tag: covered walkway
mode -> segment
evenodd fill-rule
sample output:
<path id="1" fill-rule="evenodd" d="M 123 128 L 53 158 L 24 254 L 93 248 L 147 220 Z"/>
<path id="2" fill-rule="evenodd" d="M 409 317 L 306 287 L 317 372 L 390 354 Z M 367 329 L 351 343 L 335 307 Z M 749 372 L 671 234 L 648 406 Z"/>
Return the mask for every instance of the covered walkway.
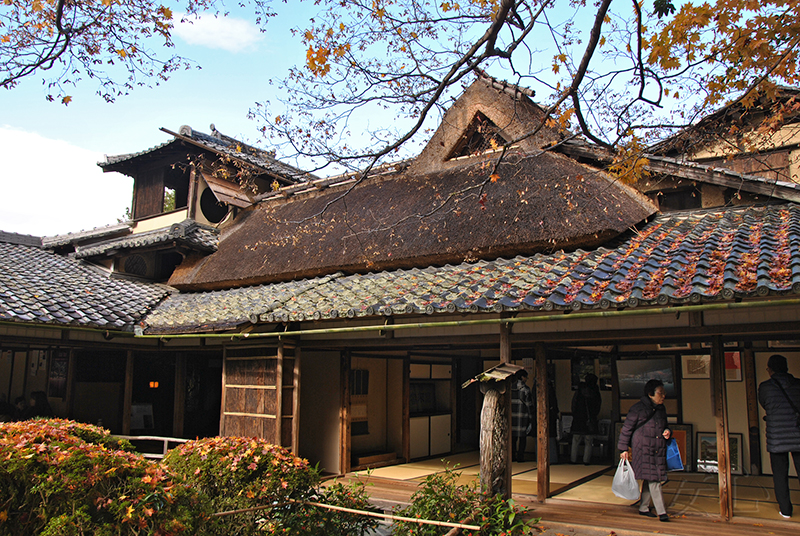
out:
<path id="1" fill-rule="evenodd" d="M 666 524 L 638 515 L 632 504 L 613 495 L 611 485 L 614 469 L 604 465 L 581 465 L 561 464 L 551 465 L 551 496 L 543 505 L 537 501 L 536 462 L 513 463 L 512 488 L 514 499 L 532 509 L 533 516 L 542 517 L 544 527 L 561 526 L 598 528 L 609 531 L 659 532 L 669 534 L 707 536 L 709 531 L 718 532 L 722 523 L 728 536 L 749 535 L 754 531 L 792 531 L 800 528 L 800 512 L 790 520 L 783 520 L 778 513 L 770 476 L 733 475 L 733 519 L 727 523 L 720 517 L 717 474 L 673 472 L 663 489 L 672 523 Z M 375 503 L 387 509 L 406 503 L 425 477 L 444 470 L 447 465 L 461 473 L 460 482 L 465 483 L 478 479 L 479 457 L 477 452 L 467 452 L 440 459 L 432 459 L 349 474 L 348 476 L 369 483 L 368 492 Z M 791 482 L 793 502 L 800 505 L 800 486 L 794 477 Z"/>

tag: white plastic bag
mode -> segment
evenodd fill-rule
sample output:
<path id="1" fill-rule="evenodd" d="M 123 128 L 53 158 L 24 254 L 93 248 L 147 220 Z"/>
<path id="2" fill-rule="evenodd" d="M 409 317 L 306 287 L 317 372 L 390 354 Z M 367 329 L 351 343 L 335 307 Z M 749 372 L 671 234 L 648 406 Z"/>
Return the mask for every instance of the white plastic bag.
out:
<path id="1" fill-rule="evenodd" d="M 612 492 L 618 497 L 633 501 L 640 499 L 640 490 L 633 470 L 629 462 L 621 457 L 618 467 L 613 479 L 612 488 Z"/>

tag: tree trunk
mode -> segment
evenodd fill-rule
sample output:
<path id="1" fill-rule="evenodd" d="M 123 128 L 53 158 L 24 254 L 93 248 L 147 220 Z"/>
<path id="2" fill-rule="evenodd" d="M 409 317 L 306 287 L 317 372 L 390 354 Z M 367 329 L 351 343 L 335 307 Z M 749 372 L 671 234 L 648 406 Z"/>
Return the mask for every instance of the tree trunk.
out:
<path id="1" fill-rule="evenodd" d="M 484 495 L 491 496 L 499 494 L 505 497 L 509 488 L 507 481 L 506 468 L 509 462 L 508 457 L 508 428 L 510 424 L 506 418 L 504 396 L 497 389 L 488 388 L 485 393 L 481 415 L 480 438 L 480 455 L 481 463 L 480 472 L 481 490 Z"/>

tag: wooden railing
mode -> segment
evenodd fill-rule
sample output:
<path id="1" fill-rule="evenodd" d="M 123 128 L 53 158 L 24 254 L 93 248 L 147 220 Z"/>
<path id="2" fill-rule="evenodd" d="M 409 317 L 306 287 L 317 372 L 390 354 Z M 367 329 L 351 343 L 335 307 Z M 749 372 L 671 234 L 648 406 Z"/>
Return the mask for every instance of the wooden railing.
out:
<path id="1" fill-rule="evenodd" d="M 157 436 L 140 436 L 116 435 L 113 437 L 116 437 L 130 441 L 139 450 L 139 444 L 142 443 L 148 444 L 161 443 L 161 452 L 152 452 L 140 451 L 140 452 L 144 457 L 152 459 L 162 459 L 170 449 L 170 444 L 181 444 L 187 442 L 188 439 Z"/>

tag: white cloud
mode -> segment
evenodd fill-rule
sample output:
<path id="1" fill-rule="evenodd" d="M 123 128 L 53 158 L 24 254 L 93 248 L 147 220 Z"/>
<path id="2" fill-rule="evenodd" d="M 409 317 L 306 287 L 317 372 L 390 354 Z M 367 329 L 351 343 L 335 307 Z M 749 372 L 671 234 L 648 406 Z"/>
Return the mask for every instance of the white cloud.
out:
<path id="1" fill-rule="evenodd" d="M 131 203 L 132 179 L 116 173 L 105 173 L 96 165 L 105 155 L 83 149 L 61 140 L 48 139 L 38 134 L 0 125 L 0 230 L 42 236 L 74 232 L 117 223 Z"/>
<path id="2" fill-rule="evenodd" d="M 250 21 L 243 19 L 231 17 L 205 15 L 197 17 L 188 17 L 188 22 L 181 22 L 184 14 L 175 14 L 175 26 L 173 33 L 189 44 L 234 52 L 248 52 L 254 50 L 257 44 L 263 37 L 258 28 Z"/>

